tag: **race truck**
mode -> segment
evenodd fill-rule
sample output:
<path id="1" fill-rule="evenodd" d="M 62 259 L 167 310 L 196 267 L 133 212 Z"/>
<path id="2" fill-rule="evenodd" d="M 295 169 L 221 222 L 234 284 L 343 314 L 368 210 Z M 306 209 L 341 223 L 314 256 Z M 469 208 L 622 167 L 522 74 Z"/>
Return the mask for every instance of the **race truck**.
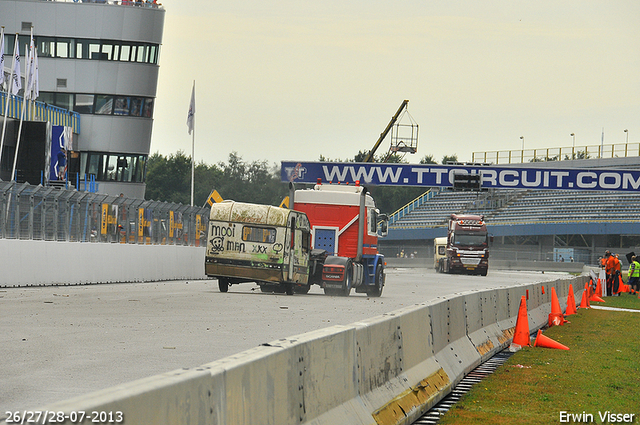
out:
<path id="1" fill-rule="evenodd" d="M 291 185 L 290 198 L 290 209 L 254 204 L 225 201 L 211 207 L 205 258 L 205 272 L 208 276 L 217 278 L 220 291 L 227 292 L 230 285 L 246 282 L 256 282 L 263 292 L 288 293 L 307 293 L 313 284 L 320 284 L 326 294 L 348 296 L 352 289 L 374 297 L 380 297 L 384 284 L 384 257 L 377 252 L 378 228 L 384 234 L 386 230 L 387 217 L 378 213 L 372 198 L 364 187 L 357 185 L 323 185 L 319 182 L 313 189 L 296 191 Z"/>
<path id="2" fill-rule="evenodd" d="M 348 296 L 352 288 L 358 293 L 364 293 L 372 297 L 380 297 L 385 281 L 384 269 L 385 263 L 383 255 L 378 252 L 378 237 L 386 237 L 388 217 L 377 210 L 373 198 L 357 180 L 354 185 L 342 184 L 323 184 L 319 178 L 313 189 L 299 190 L 290 189 L 290 207 L 307 215 L 311 224 L 312 248 L 324 250 L 328 255 L 324 263 L 320 285 L 324 288 L 325 294 Z"/>
<path id="3" fill-rule="evenodd" d="M 489 237 L 483 215 L 462 215 L 452 214 L 449 220 L 447 237 L 434 238 L 434 267 L 438 272 L 449 273 L 461 273 L 487 275 L 488 269 L 489 247 Z"/>

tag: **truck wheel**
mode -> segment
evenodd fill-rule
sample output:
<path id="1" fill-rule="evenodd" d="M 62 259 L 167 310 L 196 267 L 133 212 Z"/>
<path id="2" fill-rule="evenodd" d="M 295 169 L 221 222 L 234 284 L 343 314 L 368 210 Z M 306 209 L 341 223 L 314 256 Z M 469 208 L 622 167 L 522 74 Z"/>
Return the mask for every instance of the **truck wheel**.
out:
<path id="1" fill-rule="evenodd" d="M 294 287 L 294 292 L 297 294 L 306 294 L 309 292 L 311 285 L 309 284 L 305 285 L 298 285 Z"/>
<path id="2" fill-rule="evenodd" d="M 367 290 L 367 295 L 370 297 L 380 297 L 383 289 L 384 283 L 384 273 L 382 265 L 378 265 L 375 278 L 375 286 L 372 288 Z"/>
<path id="3" fill-rule="evenodd" d="M 484 270 L 480 273 L 481 275 L 486 277 L 487 275 L 488 270 Z"/>
<path id="4" fill-rule="evenodd" d="M 266 293 L 270 293 L 281 294 L 286 292 L 286 287 L 285 289 L 284 285 L 278 284 L 262 284 L 264 285 L 260 285 L 261 292 Z"/>
<path id="5" fill-rule="evenodd" d="M 285 283 L 285 288 L 287 296 L 288 295 L 293 295 L 294 293 L 294 287 L 293 283 Z"/>
<path id="6" fill-rule="evenodd" d="M 336 296 L 340 295 L 340 291 L 342 290 L 330 288 L 332 289 L 330 289 L 325 287 L 324 290 L 324 294 L 330 296 Z"/>
<path id="7" fill-rule="evenodd" d="M 339 294 L 340 295 L 345 297 L 349 296 L 352 288 L 352 279 L 353 271 L 351 267 L 348 267 L 346 271 L 345 281 L 344 282 L 343 287 Z"/>
<path id="8" fill-rule="evenodd" d="M 220 292 L 226 293 L 227 291 L 228 293 L 229 286 L 229 282 L 227 279 L 223 278 L 218 278 L 218 284 Z"/>

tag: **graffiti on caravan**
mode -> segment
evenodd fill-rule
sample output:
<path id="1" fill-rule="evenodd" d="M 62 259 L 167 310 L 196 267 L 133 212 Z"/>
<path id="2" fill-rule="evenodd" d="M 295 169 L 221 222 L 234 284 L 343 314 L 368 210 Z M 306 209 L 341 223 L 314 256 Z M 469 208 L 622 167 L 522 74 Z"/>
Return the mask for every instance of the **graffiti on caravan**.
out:
<path id="1" fill-rule="evenodd" d="M 452 187 L 455 174 L 466 174 L 481 175 L 482 188 L 556 189 L 577 190 L 640 191 L 640 171 L 617 169 L 563 169 L 520 167 L 438 165 L 346 163 L 300 162 L 281 162 L 281 178 L 282 182 L 306 183 L 313 184 L 320 178 L 323 182 L 342 183 L 353 183 L 357 181 L 369 185 L 388 185 L 438 187 Z"/>

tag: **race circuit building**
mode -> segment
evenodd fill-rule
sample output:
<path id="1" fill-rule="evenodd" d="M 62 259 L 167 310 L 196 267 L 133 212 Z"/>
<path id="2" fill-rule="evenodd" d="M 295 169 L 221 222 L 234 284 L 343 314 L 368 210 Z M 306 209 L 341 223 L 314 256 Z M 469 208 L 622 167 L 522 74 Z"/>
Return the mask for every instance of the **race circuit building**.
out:
<path id="1" fill-rule="evenodd" d="M 74 131 L 68 162 L 69 182 L 95 180 L 98 193 L 122 195 L 133 198 L 144 198 L 146 165 L 150 150 L 154 106 L 158 79 L 160 46 L 162 39 L 165 11 L 162 7 L 149 1 L 64 1 L 4 0 L 0 3 L 0 25 L 5 26 L 5 75 L 10 71 L 15 36 L 18 35 L 23 64 L 32 26 L 38 53 L 40 95 L 37 101 L 79 113 L 81 123 Z M 7 148 L 11 149 L 10 136 Z"/>

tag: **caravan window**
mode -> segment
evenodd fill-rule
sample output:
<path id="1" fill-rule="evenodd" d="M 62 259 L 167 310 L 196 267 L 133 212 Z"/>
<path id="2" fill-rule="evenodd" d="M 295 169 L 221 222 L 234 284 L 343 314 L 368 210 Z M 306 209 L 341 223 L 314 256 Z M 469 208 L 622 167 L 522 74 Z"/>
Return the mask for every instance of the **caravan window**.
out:
<path id="1" fill-rule="evenodd" d="M 250 226 L 243 226 L 242 241 L 252 242 L 274 244 L 276 240 L 276 229 L 272 228 L 266 228 Z"/>

